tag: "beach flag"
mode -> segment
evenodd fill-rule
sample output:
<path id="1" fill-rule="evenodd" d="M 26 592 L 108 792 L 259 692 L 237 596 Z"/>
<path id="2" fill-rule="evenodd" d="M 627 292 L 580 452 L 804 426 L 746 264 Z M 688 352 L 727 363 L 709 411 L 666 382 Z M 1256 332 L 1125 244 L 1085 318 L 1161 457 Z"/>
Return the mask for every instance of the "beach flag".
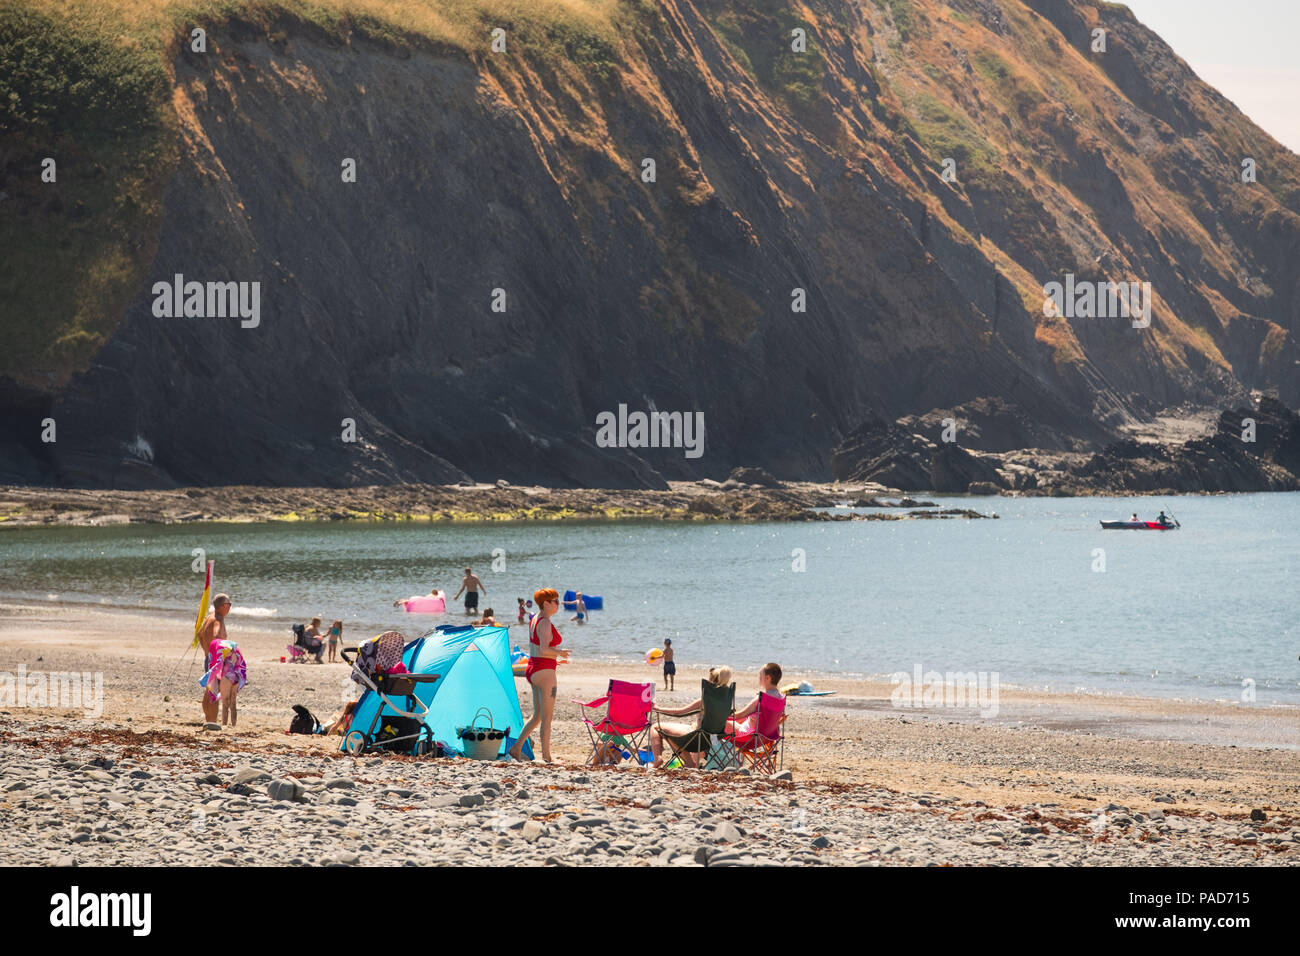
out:
<path id="1" fill-rule="evenodd" d="M 204 588 L 202 593 L 198 615 L 196 621 L 192 647 L 198 647 L 200 632 L 208 611 L 213 573 L 214 561 L 208 560 Z"/>

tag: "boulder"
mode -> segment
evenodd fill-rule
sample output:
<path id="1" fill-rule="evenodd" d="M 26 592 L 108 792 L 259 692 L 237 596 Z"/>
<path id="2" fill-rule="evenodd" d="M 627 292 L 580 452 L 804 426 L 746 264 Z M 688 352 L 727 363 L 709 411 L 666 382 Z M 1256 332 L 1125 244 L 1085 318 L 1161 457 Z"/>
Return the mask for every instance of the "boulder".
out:
<path id="1" fill-rule="evenodd" d="M 929 469 L 928 452 L 915 452 L 908 449 L 893 449 L 868 462 L 864 462 L 858 476 L 897 488 L 917 490 L 931 490 Z"/>
<path id="2" fill-rule="evenodd" d="M 734 469 L 729 475 L 729 479 L 766 488 L 778 488 L 782 485 L 775 477 L 762 468 L 741 466 Z"/>
<path id="3" fill-rule="evenodd" d="M 933 443 L 877 416 L 872 416 L 857 427 L 833 450 L 831 462 L 832 472 L 837 481 L 859 483 L 876 483 L 900 489 L 930 490 L 929 464 Z"/>
<path id="4" fill-rule="evenodd" d="M 1300 477 L 1300 417 L 1275 397 L 1265 396 L 1259 400 L 1255 408 L 1243 407 L 1224 411 L 1218 419 L 1216 434 L 1241 444 L 1242 450 L 1253 456 L 1276 464 Z M 1248 419 L 1255 422 L 1253 442 L 1243 441 L 1244 427 L 1243 422 Z"/>
<path id="5" fill-rule="evenodd" d="M 965 493 L 973 483 L 981 483 L 1000 488 L 1005 486 L 1004 480 L 993 465 L 973 455 L 955 443 L 942 443 L 934 447 L 931 459 L 930 476 L 931 486 L 936 492 Z"/>
<path id="6" fill-rule="evenodd" d="M 1050 425 L 1030 417 L 1022 407 L 996 396 L 984 396 L 948 409 L 934 409 L 921 416 L 909 416 L 898 421 L 901 426 L 941 445 L 945 430 L 945 419 L 955 423 L 955 442 L 968 449 L 990 452 L 1004 452 L 1024 448 L 1038 448 L 1062 451 L 1073 451 L 1078 442 Z"/>
<path id="7" fill-rule="evenodd" d="M 699 496 L 691 499 L 687 506 L 687 510 L 691 513 L 715 516 L 722 514 L 722 509 L 711 497 L 705 496 Z"/>
<path id="8" fill-rule="evenodd" d="M 270 775 L 263 771 L 249 766 L 241 766 L 234 772 L 233 781 L 236 784 L 246 784 L 256 782 L 267 779 L 270 779 Z"/>
<path id="9" fill-rule="evenodd" d="M 267 787 L 267 792 L 271 799 L 277 801 L 293 802 L 303 800 L 305 796 L 305 788 L 298 780 L 291 778 L 273 780 Z"/>

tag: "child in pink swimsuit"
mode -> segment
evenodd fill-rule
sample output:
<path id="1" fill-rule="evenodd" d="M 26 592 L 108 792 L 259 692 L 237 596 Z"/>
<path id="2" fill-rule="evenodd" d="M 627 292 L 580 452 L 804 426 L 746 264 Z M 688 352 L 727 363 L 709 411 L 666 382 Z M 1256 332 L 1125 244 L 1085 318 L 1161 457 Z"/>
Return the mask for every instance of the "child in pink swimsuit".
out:
<path id="1" fill-rule="evenodd" d="M 233 727 L 237 721 L 236 694 L 247 684 L 247 672 L 246 663 L 235 641 L 216 639 L 209 644 L 209 669 L 199 681 L 201 687 L 207 687 L 209 696 L 213 701 L 220 700 L 222 705 L 221 720 L 223 725 L 228 722 Z"/>

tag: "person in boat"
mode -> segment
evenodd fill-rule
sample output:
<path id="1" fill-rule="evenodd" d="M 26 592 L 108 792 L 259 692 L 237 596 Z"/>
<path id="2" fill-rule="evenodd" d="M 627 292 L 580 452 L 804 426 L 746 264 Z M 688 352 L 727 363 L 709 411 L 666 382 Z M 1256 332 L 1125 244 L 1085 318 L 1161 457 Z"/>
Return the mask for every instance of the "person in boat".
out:
<path id="1" fill-rule="evenodd" d="M 1171 524 L 1171 522 L 1162 509 L 1157 517 L 1157 522 L 1162 525 L 1167 525 Z"/>
<path id="2" fill-rule="evenodd" d="M 1136 513 L 1132 513 L 1129 521 L 1132 523 L 1138 523 L 1139 519 Z"/>

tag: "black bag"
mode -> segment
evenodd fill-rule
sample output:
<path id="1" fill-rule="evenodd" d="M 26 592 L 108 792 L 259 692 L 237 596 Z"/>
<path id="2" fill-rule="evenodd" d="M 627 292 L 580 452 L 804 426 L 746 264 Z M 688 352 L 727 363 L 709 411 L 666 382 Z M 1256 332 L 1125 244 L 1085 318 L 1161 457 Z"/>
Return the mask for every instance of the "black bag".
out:
<path id="1" fill-rule="evenodd" d="M 289 729 L 289 734 L 298 734 L 313 735 L 321 732 L 321 725 L 308 709 L 298 703 L 292 706 L 295 714 Z"/>

